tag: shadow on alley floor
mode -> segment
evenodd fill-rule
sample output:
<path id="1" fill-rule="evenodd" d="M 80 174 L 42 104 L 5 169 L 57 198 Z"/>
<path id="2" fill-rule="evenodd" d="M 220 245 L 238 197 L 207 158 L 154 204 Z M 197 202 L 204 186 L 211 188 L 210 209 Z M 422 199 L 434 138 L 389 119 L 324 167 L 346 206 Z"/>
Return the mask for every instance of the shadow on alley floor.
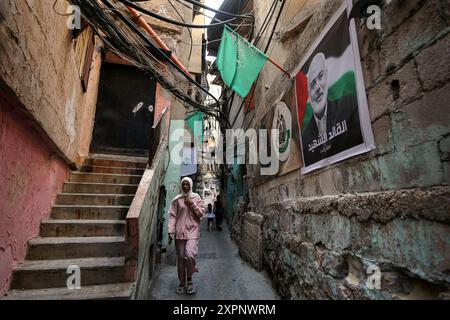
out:
<path id="1" fill-rule="evenodd" d="M 199 272 L 194 274 L 193 279 L 197 292 L 195 295 L 190 296 L 186 294 L 177 294 L 175 291 L 179 283 L 177 276 L 176 267 L 173 262 L 175 258 L 174 245 L 172 244 L 168 251 L 167 263 L 162 265 L 150 296 L 151 299 L 162 300 L 275 300 L 280 299 L 272 286 L 268 275 L 257 271 L 239 257 L 237 244 L 231 240 L 228 227 L 224 222 L 223 231 L 219 232 L 214 228 L 212 232 L 208 232 L 206 219 L 202 219 L 201 230 L 201 238 L 199 244 L 199 254 L 197 261 Z"/>

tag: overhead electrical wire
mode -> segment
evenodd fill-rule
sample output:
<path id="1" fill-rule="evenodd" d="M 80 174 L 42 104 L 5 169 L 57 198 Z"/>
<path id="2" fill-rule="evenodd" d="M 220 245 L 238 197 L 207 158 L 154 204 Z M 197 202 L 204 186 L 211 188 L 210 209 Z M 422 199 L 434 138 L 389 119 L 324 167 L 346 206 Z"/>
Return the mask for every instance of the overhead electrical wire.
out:
<path id="1" fill-rule="evenodd" d="M 278 24 L 280 18 L 283 11 L 284 7 L 286 3 L 286 0 L 282 0 L 282 2 L 281 7 L 279 11 L 276 19 L 271 33 L 267 44 L 264 50 L 264 52 L 265 54 L 268 50 L 274 34 Z"/>
<path id="2" fill-rule="evenodd" d="M 222 37 L 214 40 L 208 41 L 205 43 L 199 44 L 201 43 L 193 44 L 191 45 L 193 46 L 207 46 L 207 45 L 212 43 L 219 42 L 228 36 L 224 36 Z M 237 32 L 239 28 L 243 27 L 244 26 L 251 26 L 248 24 L 244 24 L 244 20 L 242 23 L 238 25 L 233 25 L 238 27 L 231 29 L 235 32 Z M 182 40 L 178 40 L 181 42 L 187 44 L 191 44 L 187 42 Z M 246 34 L 249 35 L 250 31 Z M 251 10 L 254 11 L 255 9 Z"/>
<path id="3" fill-rule="evenodd" d="M 193 47 L 193 38 L 192 33 L 190 29 L 191 28 L 187 28 L 188 31 L 190 36 L 190 50 L 188 60 L 188 62 L 191 58 Z M 171 1 L 172 0 L 168 0 L 169 3 L 181 19 L 185 24 L 186 22 L 183 17 L 175 6 Z M 187 43 L 185 42 L 183 41 L 183 43 Z"/>
<path id="4" fill-rule="evenodd" d="M 286 3 L 286 0 L 282 0 L 282 3 L 275 21 L 271 32 L 269 38 L 269 39 L 263 52 L 266 53 L 267 53 L 273 38 L 273 36 L 278 25 L 278 23 Z M 249 100 L 251 101 L 252 100 L 254 95 L 254 90 L 251 95 Z M 273 15 L 274 14 L 272 14 L 267 25 L 267 27 L 270 23 L 271 18 L 272 20 Z M 258 77 L 255 83 L 258 81 L 259 77 L 258 75 Z M 273 12 L 275 12 L 276 9 L 275 8 Z M 233 123 L 237 120 L 235 119 Z M 242 105 L 241 108 L 242 110 Z"/>
<path id="5" fill-rule="evenodd" d="M 278 23 L 284 8 L 286 3 L 286 0 L 282 0 L 282 3 L 280 8 L 276 19 L 271 33 L 269 37 L 269 39 L 264 50 L 264 53 L 267 53 L 273 38 L 273 36 L 278 25 Z M 250 103 L 253 98 L 254 94 L 254 90 L 250 98 Z M 255 81 L 258 81 L 259 77 L 258 75 L 258 79 Z M 244 119 L 245 121 L 245 116 Z"/>
<path id="6" fill-rule="evenodd" d="M 273 15 L 276 10 L 276 4 L 279 0 L 275 0 L 268 12 L 258 35 L 255 39 L 254 44 L 256 46 L 269 25 L 273 17 Z M 281 14 L 283 10 L 286 0 L 281 0 L 283 2 L 273 28 L 271 35 L 269 36 L 269 40 L 264 51 L 266 53 L 271 42 Z M 233 127 L 242 110 L 243 106 L 245 102 L 245 99 L 242 99 L 242 101 L 238 111 L 231 125 Z M 231 169 L 224 165 L 222 168 L 226 174 L 231 174 Z M 230 123 L 228 119 L 230 115 L 231 107 L 230 105 L 226 116 L 227 118 L 226 124 Z M 249 102 L 250 104 L 253 99 L 254 94 L 256 90 L 253 90 L 250 97 Z M 229 99 L 235 95 L 230 95 L 224 105 L 228 105 Z M 246 115 L 245 114 L 241 127 L 245 124 Z M 259 76 L 256 80 L 254 86 L 258 82 Z M 221 99 L 223 92 L 222 93 L 219 99 Z M 268 21 L 265 27 L 264 24 Z M 223 148 L 226 148 L 225 144 Z"/>
<path id="7" fill-rule="evenodd" d="M 165 54 L 160 48 L 152 43 L 133 23 L 122 14 L 120 12 L 116 12 L 118 17 L 133 30 L 141 36 L 141 38 L 155 50 L 160 54 L 166 58 L 167 62 L 173 66 L 179 72 L 183 75 L 184 75 L 187 80 L 198 87 L 201 90 L 215 99 L 215 97 L 209 94 L 209 92 L 204 89 L 204 88 L 188 75 L 177 65 L 168 57 Z M 106 0 L 101 0 L 105 3 L 110 3 Z M 219 104 L 218 100 L 215 100 L 217 105 Z"/>
<path id="8" fill-rule="evenodd" d="M 139 67 L 144 71 L 150 73 L 158 79 L 162 86 L 186 104 L 213 117 L 218 117 L 220 121 L 222 116 L 218 100 L 180 69 L 159 47 L 152 43 L 148 37 L 142 33 L 138 27 L 129 18 L 125 16 L 114 6 L 108 0 L 101 0 L 108 8 L 101 7 L 96 0 L 70 0 L 71 3 L 79 6 L 84 17 L 103 41 L 112 51 L 133 64 Z M 142 43 L 142 41 L 166 60 L 175 70 L 186 78 L 189 82 L 214 99 L 215 103 L 207 107 L 194 101 L 182 91 L 181 86 L 176 83 L 176 75 L 173 73 L 173 79 L 168 78 L 168 70 L 166 66 L 155 58 Z M 126 33 L 118 24 L 108 12 L 113 12 L 124 24 L 127 28 Z"/>
<path id="9" fill-rule="evenodd" d="M 266 54 L 272 41 L 273 36 L 278 25 L 278 23 L 286 3 L 286 0 L 282 0 L 282 3 L 272 29 L 269 39 L 263 52 Z M 239 114 L 240 113 L 245 102 L 244 98 L 243 100 L 240 107 L 238 112 L 231 126 L 233 126 L 237 119 Z M 267 26 L 270 25 L 270 21 L 272 20 L 274 12 L 276 11 L 276 6 L 274 6 L 274 8 L 268 21 L 267 22 Z M 253 90 L 250 96 L 249 102 L 250 104 L 253 99 L 253 95 L 254 97 L 255 90 Z M 256 44 L 258 43 L 262 36 L 262 32 L 261 35 L 258 39 L 255 40 Z M 256 81 L 255 82 L 255 86 L 259 78 L 259 74 L 258 77 Z M 230 108 L 229 112 L 227 117 L 229 117 Z M 243 124 L 245 122 L 245 118 L 244 116 L 244 120 Z M 263 32 L 265 32 L 265 27 Z M 278 2 L 278 0 L 274 1 Z"/>
<path id="10" fill-rule="evenodd" d="M 192 10 L 198 14 L 202 15 L 212 20 L 218 21 L 222 21 L 218 19 L 209 15 L 208 15 L 202 11 L 192 8 L 181 0 L 175 0 L 179 3 L 189 9 Z M 254 26 L 254 23 L 246 24 L 242 24 L 241 22 L 240 26 Z M 229 23 L 228 25 L 233 26 L 237 26 L 238 24 Z M 250 14 L 256 9 L 254 9 L 248 14 Z"/>
<path id="11" fill-rule="evenodd" d="M 128 18 L 121 13 L 110 4 L 108 0 L 102 0 L 102 2 L 106 4 L 109 8 L 114 10 L 117 16 L 129 27 L 137 34 L 141 37 L 141 39 L 161 55 L 165 57 L 168 63 L 172 65 L 179 72 L 190 82 L 197 86 L 208 94 L 208 93 L 204 88 L 188 75 L 177 65 L 156 45 L 151 42 L 148 37 L 144 35 L 136 25 Z"/>
<path id="12" fill-rule="evenodd" d="M 193 28 L 201 28 L 201 29 L 214 27 L 217 26 L 224 25 L 231 22 L 236 20 L 238 18 L 234 18 L 216 23 L 207 24 L 207 25 L 190 24 L 177 21 L 155 13 L 140 6 L 130 1 L 126 0 L 117 0 L 117 1 L 122 3 L 127 6 L 131 7 L 140 12 L 146 15 L 148 15 L 159 20 L 172 24 L 184 27 Z M 246 17 L 249 18 L 251 17 Z"/>
<path id="13" fill-rule="evenodd" d="M 239 14 L 235 14 L 219 10 L 220 9 L 215 9 L 204 4 L 198 1 L 192 0 L 182 0 L 184 1 L 198 6 L 213 12 L 231 17 L 244 18 L 252 17 L 252 15 L 250 14 L 245 14 L 241 15 Z"/>
<path id="14" fill-rule="evenodd" d="M 278 4 L 278 0 L 274 0 L 268 12 L 262 25 L 260 30 L 259 30 L 258 34 L 255 38 L 254 45 L 256 46 L 269 25 L 270 25 L 270 21 L 271 21 L 276 10 L 277 4 Z M 270 19 L 269 17 L 270 15 Z"/>
<path id="15" fill-rule="evenodd" d="M 254 26 L 254 16 L 250 14 L 242 15 L 238 15 L 211 8 L 196 1 L 185 1 L 197 5 L 211 11 L 233 17 L 235 18 L 216 23 L 212 23 L 207 25 L 202 25 L 190 24 L 183 22 L 183 23 L 160 15 L 145 9 L 134 3 L 127 0 L 117 0 L 117 1 L 142 13 L 163 21 L 180 26 L 191 28 L 209 28 L 227 24 L 239 18 L 251 18 Z M 219 101 L 182 70 L 167 57 L 163 51 L 159 50 L 159 48 L 149 41 L 147 37 L 142 34 L 135 26 L 133 28 L 131 20 L 129 21 L 121 14 L 106 0 L 102 0 L 111 10 L 115 11 L 116 15 L 127 25 L 137 33 L 146 42 L 161 55 L 166 57 L 167 62 L 185 77 L 189 81 L 209 96 L 213 98 L 214 104 L 217 108 L 217 116 L 228 122 L 228 119 L 223 119 L 223 115 L 220 117 L 221 109 L 219 105 Z M 198 109 L 202 109 L 198 103 L 195 103 L 190 99 L 176 91 L 174 93 L 174 88 L 170 88 L 170 91 L 178 97 Z M 210 114 L 209 109 L 205 114 Z M 181 19 L 183 17 L 178 13 Z M 215 17 L 213 20 L 218 21 Z M 253 34 L 253 27 L 251 31 Z"/>
<path id="16" fill-rule="evenodd" d="M 259 31 L 257 36 L 255 38 L 253 45 L 256 46 L 259 42 L 266 30 L 268 25 L 270 25 L 270 21 L 272 20 L 274 13 L 276 10 L 277 4 L 279 0 L 273 0 L 272 4 L 268 11 Z M 225 105 L 229 105 L 228 104 L 233 95 L 229 95 L 226 100 Z M 229 108 L 227 114 L 227 120 L 230 115 L 231 109 L 231 108 Z M 243 100 L 240 107 L 239 112 L 242 110 L 242 107 L 244 103 L 244 100 Z M 254 91 L 253 90 L 251 98 L 250 103 L 253 98 Z M 220 97 L 221 99 L 224 92 L 224 90 L 219 98 L 220 101 Z M 234 123 L 236 119 L 232 122 L 234 126 Z"/>

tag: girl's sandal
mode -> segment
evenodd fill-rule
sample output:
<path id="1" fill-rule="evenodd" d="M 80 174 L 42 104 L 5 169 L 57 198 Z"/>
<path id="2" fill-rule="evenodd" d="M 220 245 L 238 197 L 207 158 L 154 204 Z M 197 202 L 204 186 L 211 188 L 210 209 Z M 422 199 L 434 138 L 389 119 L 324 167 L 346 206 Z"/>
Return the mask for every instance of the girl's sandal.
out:
<path id="1" fill-rule="evenodd" d="M 191 295 L 196 293 L 196 291 L 194 285 L 192 281 L 188 281 L 190 282 L 187 282 L 187 291 L 186 291 L 188 295 Z"/>
<path id="2" fill-rule="evenodd" d="M 179 285 L 176 290 L 176 293 L 180 294 L 184 294 L 185 292 L 185 286 L 183 285 Z"/>

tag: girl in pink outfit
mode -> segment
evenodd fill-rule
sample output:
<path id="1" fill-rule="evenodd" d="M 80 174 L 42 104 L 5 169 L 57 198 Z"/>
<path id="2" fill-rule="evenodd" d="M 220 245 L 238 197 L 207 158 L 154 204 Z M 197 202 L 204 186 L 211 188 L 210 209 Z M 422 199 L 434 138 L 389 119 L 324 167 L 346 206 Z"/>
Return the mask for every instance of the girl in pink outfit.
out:
<path id="1" fill-rule="evenodd" d="M 172 201 L 169 213 L 169 221 L 168 225 L 169 241 L 175 240 L 175 245 L 177 256 L 177 268 L 180 284 L 177 289 L 177 293 L 182 293 L 195 294 L 195 289 L 192 280 L 193 273 L 198 272 L 195 259 L 198 253 L 198 242 L 200 238 L 200 219 L 203 215 L 205 211 L 203 201 L 197 193 L 192 192 L 193 184 L 193 180 L 187 177 L 182 179 L 181 184 L 181 193 L 175 197 Z M 185 279 L 187 275 L 187 283 Z"/>

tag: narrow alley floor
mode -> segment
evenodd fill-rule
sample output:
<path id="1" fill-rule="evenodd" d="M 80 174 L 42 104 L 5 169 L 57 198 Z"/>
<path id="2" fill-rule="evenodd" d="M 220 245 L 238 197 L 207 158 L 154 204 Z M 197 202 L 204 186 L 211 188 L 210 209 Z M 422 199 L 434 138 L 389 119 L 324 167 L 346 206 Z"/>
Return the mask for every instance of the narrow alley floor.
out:
<path id="1" fill-rule="evenodd" d="M 258 272 L 240 258 L 237 245 L 231 238 L 228 227 L 224 221 L 223 232 L 218 232 L 215 228 L 209 233 L 207 229 L 207 219 L 202 219 L 201 230 L 201 238 L 199 244 L 199 253 L 197 260 L 199 272 L 194 274 L 193 280 L 197 290 L 196 295 L 178 294 L 174 291 L 179 284 L 176 271 L 174 245 L 168 250 L 166 264 L 162 264 L 160 271 L 150 295 L 151 299 L 162 300 L 275 300 L 280 299 L 271 284 L 271 280 L 267 274 Z"/>

